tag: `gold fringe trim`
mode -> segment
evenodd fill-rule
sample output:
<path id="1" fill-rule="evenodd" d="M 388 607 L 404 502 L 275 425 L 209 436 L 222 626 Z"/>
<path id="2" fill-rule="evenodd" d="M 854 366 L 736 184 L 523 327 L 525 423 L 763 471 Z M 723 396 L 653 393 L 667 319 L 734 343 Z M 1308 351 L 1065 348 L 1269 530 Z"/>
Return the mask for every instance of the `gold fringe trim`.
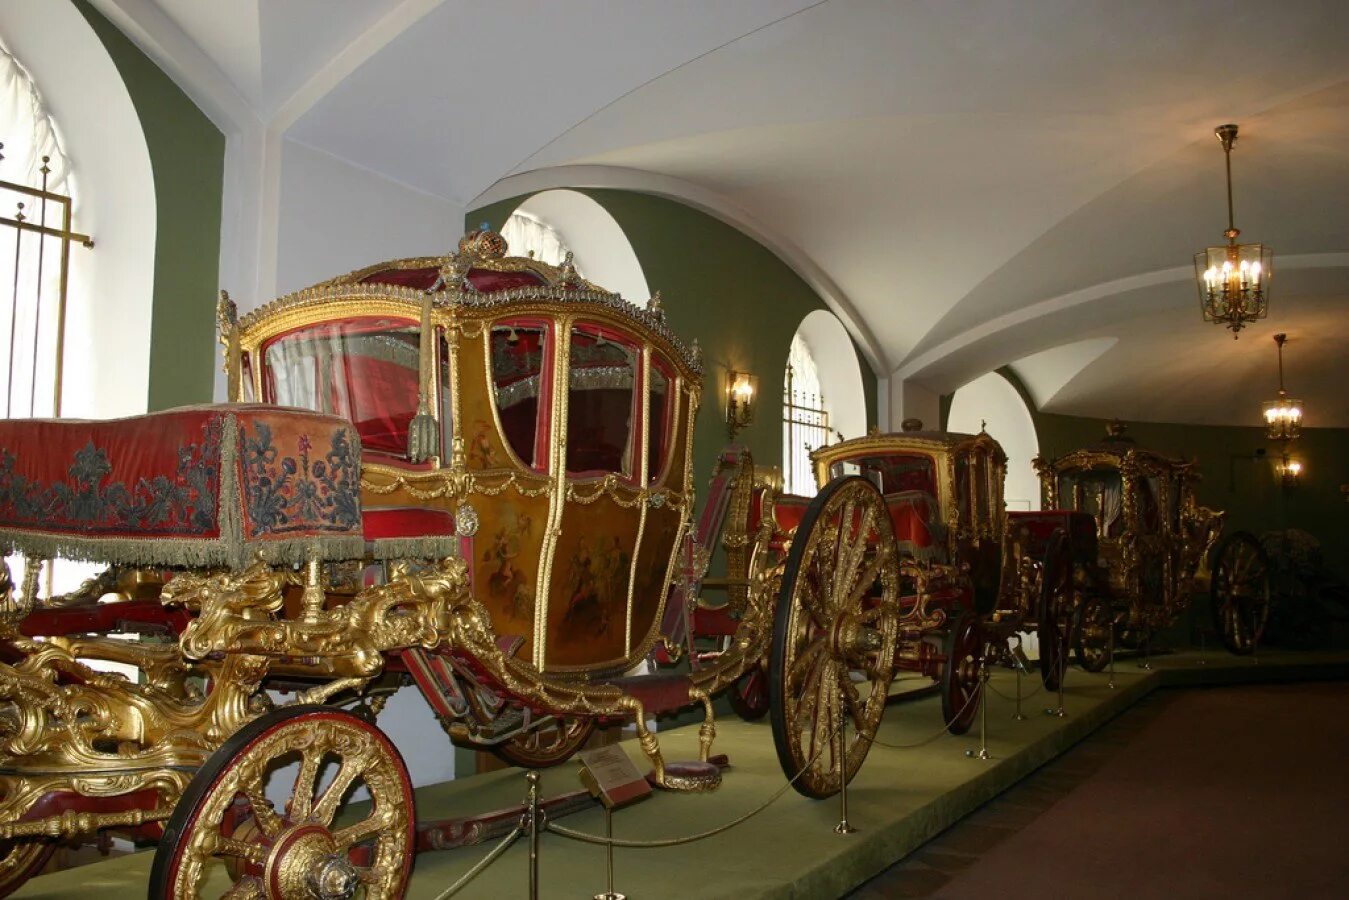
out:
<path id="1" fill-rule="evenodd" d="M 336 536 L 314 535 L 280 540 L 228 543 L 220 539 L 158 537 L 150 538 L 118 537 L 106 538 L 0 530 L 0 549 L 7 553 L 18 551 L 30 558 L 59 558 L 108 564 L 193 568 L 224 567 L 240 572 L 258 558 L 272 564 L 301 564 L 315 555 L 324 560 L 358 560 L 365 557 L 366 542 L 362 536 Z"/>
<path id="2" fill-rule="evenodd" d="M 432 559 L 439 560 L 459 556 L 458 539 L 450 537 L 393 538 L 377 539 L 366 543 L 368 555 L 376 560 L 405 559 Z"/>
<path id="3" fill-rule="evenodd" d="M 238 479 L 239 422 L 232 410 L 223 417 L 220 485 L 217 515 L 220 536 L 215 538 L 181 538 L 170 536 L 128 536 L 104 537 L 23 529 L 0 528 L 0 549 L 7 553 L 18 551 L 31 558 L 57 558 L 113 564 L 194 568 L 225 567 L 240 572 L 258 558 L 272 564 L 301 564 L 316 555 L 323 560 L 355 560 L 366 558 L 366 541 L 361 533 L 336 535 L 314 534 L 278 539 L 245 540 L 242 535 L 243 491 Z M 418 559 L 449 555 L 430 552 L 416 554 Z M 440 548 L 428 543 L 415 549 L 432 551 Z M 359 438 L 353 439 L 355 453 L 360 453 Z"/>

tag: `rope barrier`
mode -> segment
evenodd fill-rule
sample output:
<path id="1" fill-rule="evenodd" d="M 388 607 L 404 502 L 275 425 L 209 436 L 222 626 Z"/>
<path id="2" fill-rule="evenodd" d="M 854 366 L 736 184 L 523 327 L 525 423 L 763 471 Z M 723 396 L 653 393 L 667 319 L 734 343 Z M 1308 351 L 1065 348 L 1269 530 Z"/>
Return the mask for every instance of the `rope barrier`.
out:
<path id="1" fill-rule="evenodd" d="M 842 731 L 843 726 L 841 722 L 812 758 L 794 775 L 759 806 L 728 822 L 706 831 L 683 837 L 645 840 L 611 838 L 575 830 L 558 825 L 550 821 L 545 823 L 545 829 L 566 838 L 597 845 L 639 849 L 649 849 L 671 847 L 700 841 L 724 833 L 761 813 L 775 802 L 805 774 L 832 744 L 833 739 Z"/>
<path id="2" fill-rule="evenodd" d="M 749 811 L 719 826 L 687 836 L 644 840 L 607 837 L 566 827 L 547 820 L 543 824 L 543 829 L 564 838 L 594 845 L 635 849 L 654 849 L 671 847 L 698 842 L 727 832 L 761 813 L 783 796 L 818 760 L 843 728 L 842 722 L 830 735 L 828 740 L 804 766 L 763 802 Z M 915 743 L 897 744 L 881 741 L 872 736 L 859 733 L 857 737 L 871 745 L 895 750 L 916 749 L 931 743 L 948 733 L 950 726 L 960 719 L 971 706 L 981 701 L 983 689 L 988 682 L 981 682 L 967 697 L 960 710 L 934 734 Z M 487 857 L 436 900 L 445 900 L 494 860 L 522 833 L 517 829 Z M 1036 690 L 1022 697 L 1023 702 L 1043 690 L 1042 683 Z M 991 692 L 1004 699 L 1012 699 L 990 686 Z"/>
<path id="3" fill-rule="evenodd" d="M 874 746 L 898 750 L 915 749 L 920 748 L 934 742 L 943 736 L 949 733 L 950 726 L 960 719 L 971 705 L 977 702 L 983 686 L 979 685 L 970 694 L 962 706 L 950 720 L 942 725 L 941 729 L 932 735 L 914 743 L 898 744 L 884 742 L 872 737 L 861 736 Z"/>
<path id="4" fill-rule="evenodd" d="M 492 851 L 442 893 L 437 896 L 434 900 L 446 900 L 462 889 L 500 857 L 524 832 L 522 827 L 518 826 L 508 834 L 494 847 Z"/>
<path id="5" fill-rule="evenodd" d="M 1029 693 L 1022 695 L 1020 699 L 1024 702 L 1044 690 L 1043 680 L 1039 678 L 1037 687 Z M 996 688 L 990 682 L 989 689 L 993 694 L 1004 700 L 1015 702 L 1016 698 L 1008 695 L 1004 694 Z"/>

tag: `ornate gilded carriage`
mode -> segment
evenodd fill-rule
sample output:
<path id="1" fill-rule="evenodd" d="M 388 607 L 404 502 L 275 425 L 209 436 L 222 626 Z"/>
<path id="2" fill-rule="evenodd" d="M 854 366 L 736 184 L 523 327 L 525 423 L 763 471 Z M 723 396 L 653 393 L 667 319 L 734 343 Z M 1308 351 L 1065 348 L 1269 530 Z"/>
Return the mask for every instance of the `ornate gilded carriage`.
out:
<path id="1" fill-rule="evenodd" d="M 1035 459 L 1045 504 L 1090 514 L 1099 540 L 1099 566 L 1090 572 L 1091 608 L 1085 611 L 1079 655 L 1096 648 L 1094 665 L 1100 665 L 1100 646 L 1110 639 L 1109 621 L 1114 623 L 1115 639 L 1127 646 L 1139 646 L 1157 631 L 1168 627 L 1189 609 L 1193 596 L 1207 591 L 1211 596 L 1216 630 L 1233 653 L 1252 653 L 1268 617 L 1268 562 L 1258 540 L 1246 532 L 1235 532 L 1219 542 L 1225 514 L 1197 504 L 1195 489 L 1199 478 L 1193 461 L 1171 457 L 1140 447 L 1117 421 L 1099 443 L 1054 459 Z"/>
<path id="2" fill-rule="evenodd" d="M 292 294 L 239 319 L 225 297 L 219 313 L 230 403 L 109 422 L 0 422 L 0 544 L 29 558 L 22 586 L 0 585 L 0 896 L 39 869 L 54 845 L 115 826 L 158 841 L 150 896 L 399 897 L 415 852 L 454 846 L 478 831 L 464 822 L 418 822 L 402 758 L 374 722 L 389 695 L 406 681 L 416 684 L 452 741 L 531 767 L 555 764 L 575 753 L 598 723 L 632 722 L 656 786 L 705 791 L 719 784 L 710 697 L 756 665 L 767 644 L 766 576 L 749 586 L 728 647 L 691 673 L 626 674 L 651 654 L 675 648 L 665 627 L 684 613 L 703 557 L 692 540 L 691 440 L 700 391 L 699 355 L 669 331 L 658 298 L 643 310 L 581 279 L 573 268 L 508 257 L 502 238 L 486 230 L 469 233 L 452 256 L 385 262 Z M 692 704 L 705 709 L 698 761 L 668 763 L 647 716 Z M 39 598 L 40 566 L 54 556 L 102 561 L 111 568 L 70 595 Z M 371 798 L 363 813 L 338 820 L 345 796 L 360 787 Z M 723 518 L 719 512 L 698 522 L 699 536 L 713 541 Z M 719 481 L 728 492 L 743 469 L 734 453 Z M 280 807 L 267 798 L 279 776 L 294 784 Z M 129 666 L 130 677 L 101 671 L 110 662 Z M 319 771 L 333 765 L 337 780 L 323 788 Z"/>
<path id="3" fill-rule="evenodd" d="M 1006 653 L 1008 636 L 1022 628 L 1041 634 L 1041 676 L 1052 689 L 1062 679 L 1064 654 L 1075 595 L 1070 574 L 1074 558 L 1094 552 L 1091 532 L 1074 513 L 1007 513 L 1003 500 L 1006 455 L 991 436 L 913 430 L 892 434 L 874 434 L 818 449 L 813 455 L 820 492 L 814 499 L 763 496 L 764 520 L 790 547 L 785 562 L 767 668 L 779 758 L 788 773 L 807 765 L 807 775 L 795 783 L 801 792 L 817 797 L 836 788 L 840 772 L 859 768 L 882 714 L 895 671 L 911 671 L 940 680 L 944 718 L 952 734 L 967 731 L 977 711 L 979 671 L 987 655 Z M 828 753 L 820 753 L 821 732 L 837 730 L 840 720 L 856 730 L 850 742 L 843 733 L 832 735 Z"/>

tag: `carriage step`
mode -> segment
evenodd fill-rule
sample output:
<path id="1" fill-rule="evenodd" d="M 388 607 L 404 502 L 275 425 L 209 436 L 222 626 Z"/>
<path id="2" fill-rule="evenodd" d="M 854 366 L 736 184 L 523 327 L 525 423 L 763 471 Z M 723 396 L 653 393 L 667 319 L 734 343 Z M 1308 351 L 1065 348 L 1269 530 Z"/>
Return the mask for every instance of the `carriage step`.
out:
<path id="1" fill-rule="evenodd" d="M 706 792 L 714 790 L 720 786 L 722 779 L 722 769 L 729 766 L 728 756 L 721 755 L 709 758 L 708 762 L 690 761 L 667 762 L 664 767 L 664 782 L 658 780 L 654 771 L 648 773 L 646 779 L 653 787 L 676 792 Z"/>

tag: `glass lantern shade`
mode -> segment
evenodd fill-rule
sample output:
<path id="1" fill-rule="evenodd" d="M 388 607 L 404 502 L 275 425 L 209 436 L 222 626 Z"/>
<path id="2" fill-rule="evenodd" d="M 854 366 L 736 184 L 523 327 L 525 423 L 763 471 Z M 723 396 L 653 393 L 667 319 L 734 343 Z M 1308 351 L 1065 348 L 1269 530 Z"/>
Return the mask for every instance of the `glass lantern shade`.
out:
<path id="1" fill-rule="evenodd" d="M 1266 436 L 1274 440 L 1293 440 L 1300 435 L 1304 409 L 1302 401 L 1289 398 L 1281 394 L 1277 400 L 1263 402 L 1263 414 L 1266 425 Z"/>
<path id="2" fill-rule="evenodd" d="M 1205 321 L 1224 324 L 1235 333 L 1248 323 L 1266 317 L 1273 269 L 1273 250 L 1260 243 L 1248 243 L 1209 247 L 1195 255 L 1195 269 L 1202 313 Z"/>

